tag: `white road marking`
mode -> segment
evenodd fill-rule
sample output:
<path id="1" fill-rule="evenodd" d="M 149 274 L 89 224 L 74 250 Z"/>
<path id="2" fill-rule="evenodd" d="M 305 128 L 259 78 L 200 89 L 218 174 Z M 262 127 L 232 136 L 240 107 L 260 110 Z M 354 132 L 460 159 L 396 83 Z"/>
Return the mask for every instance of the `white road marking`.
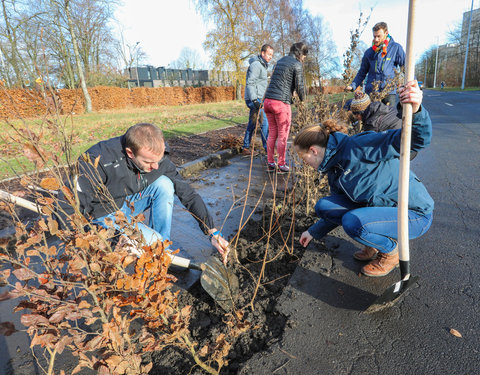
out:
<path id="1" fill-rule="evenodd" d="M 453 106 L 453 104 L 448 103 L 444 103 L 449 106 Z"/>

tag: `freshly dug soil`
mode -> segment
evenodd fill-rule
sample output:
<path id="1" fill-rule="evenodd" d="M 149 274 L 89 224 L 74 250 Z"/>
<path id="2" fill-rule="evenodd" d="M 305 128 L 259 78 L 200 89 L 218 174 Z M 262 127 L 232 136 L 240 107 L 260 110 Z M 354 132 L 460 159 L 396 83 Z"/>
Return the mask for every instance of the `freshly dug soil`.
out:
<path id="1" fill-rule="evenodd" d="M 272 204 L 266 204 L 261 220 L 249 222 L 241 233 L 237 248 L 238 263 L 232 258 L 228 267 L 238 276 L 240 294 L 235 302 L 237 308 L 244 308 L 243 321 L 251 325 L 248 330 L 235 339 L 228 338 L 229 330 L 224 322 L 226 312 L 222 310 L 202 288 L 199 282 L 179 296 L 180 306 L 193 305 L 191 316 L 190 329 L 193 341 L 198 342 L 198 349 L 209 343 L 214 343 L 219 334 L 225 334 L 232 346 L 226 358 L 229 364 L 222 368 L 221 374 L 236 374 L 243 363 L 256 353 L 265 350 L 273 343 L 280 339 L 286 327 L 295 324 L 276 309 L 276 302 L 288 282 L 304 252 L 304 248 L 299 245 L 297 237 L 294 242 L 290 237 L 287 246 L 283 245 L 291 225 L 291 215 L 284 215 L 281 220 L 281 228 L 268 242 L 264 235 L 264 224 L 269 222 Z M 153 368 L 150 373 L 154 375 L 167 374 L 175 375 L 186 374 L 198 375 L 207 373 L 196 365 L 191 356 L 173 347 L 152 354 Z M 312 218 L 305 216 L 299 208 L 295 214 L 296 225 L 307 227 L 313 224 Z M 256 293 L 255 289 L 260 276 L 264 257 L 267 250 L 266 260 L 272 261 L 266 264 L 262 281 Z"/>

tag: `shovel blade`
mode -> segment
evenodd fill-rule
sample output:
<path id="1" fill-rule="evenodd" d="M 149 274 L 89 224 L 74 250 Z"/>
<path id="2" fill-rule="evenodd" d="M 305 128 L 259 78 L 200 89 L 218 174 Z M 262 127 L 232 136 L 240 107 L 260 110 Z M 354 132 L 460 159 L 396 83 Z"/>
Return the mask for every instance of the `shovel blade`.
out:
<path id="1" fill-rule="evenodd" d="M 377 298 L 373 304 L 368 307 L 365 313 L 374 313 L 391 307 L 402 299 L 408 291 L 418 280 L 418 276 L 414 276 L 407 279 L 401 280 L 391 286 L 381 295 Z"/>
<path id="2" fill-rule="evenodd" d="M 227 269 L 223 263 L 217 257 L 210 257 L 202 266 L 203 271 L 200 280 L 203 288 L 220 306 L 224 310 L 229 311 L 234 308 L 234 302 L 237 298 L 239 291 L 239 282 L 237 276 Z"/>

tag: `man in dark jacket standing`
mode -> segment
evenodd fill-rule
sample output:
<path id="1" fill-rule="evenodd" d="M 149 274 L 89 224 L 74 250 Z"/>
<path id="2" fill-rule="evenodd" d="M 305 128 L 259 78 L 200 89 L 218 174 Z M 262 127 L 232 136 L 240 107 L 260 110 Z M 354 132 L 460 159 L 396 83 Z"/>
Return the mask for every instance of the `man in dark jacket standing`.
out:
<path id="1" fill-rule="evenodd" d="M 381 91 L 394 79 L 395 75 L 394 68 L 399 68 L 405 66 L 405 53 L 401 45 L 395 42 L 388 32 L 388 25 L 384 22 L 379 22 L 372 28 L 373 32 L 373 42 L 372 47 L 366 50 L 363 56 L 360 68 L 351 85 L 346 87 L 347 90 L 351 91 L 362 85 L 367 76 L 365 91 L 369 95 L 373 90 L 374 81 L 378 83 L 378 90 Z M 396 106 L 396 88 L 394 87 L 383 100 L 384 104 Z"/>
<path id="2" fill-rule="evenodd" d="M 260 113 L 263 97 L 267 87 L 268 81 L 267 74 L 268 64 L 272 59 L 274 51 L 272 46 L 268 44 L 263 44 L 260 55 L 252 57 L 249 61 L 249 67 L 246 76 L 245 99 L 246 105 L 250 110 L 248 123 L 244 139 L 242 154 L 246 156 L 251 155 L 250 144 L 257 122 L 257 117 Z M 262 118 L 258 119 L 258 122 L 262 124 L 261 129 L 261 136 L 264 149 L 267 150 L 268 126 L 268 121 L 264 112 Z"/>
<path id="3" fill-rule="evenodd" d="M 285 173 L 289 171 L 289 167 L 286 164 L 286 149 L 291 123 L 291 106 L 293 93 L 296 92 L 300 100 L 303 101 L 306 95 L 304 86 L 303 63 L 308 53 L 308 46 L 301 42 L 291 45 L 289 55 L 282 57 L 276 65 L 267 90 L 265 96 L 264 109 L 269 122 L 269 133 L 267 143 L 267 151 L 268 171 L 277 171 L 277 165 L 274 158 L 276 145 L 278 156 L 278 173 Z"/>
<path id="4" fill-rule="evenodd" d="M 122 211 L 128 220 L 150 208 L 148 226 L 142 223 L 138 224 L 147 245 L 159 240 L 170 240 L 174 195 L 177 195 L 181 202 L 198 222 L 204 233 L 209 234 L 213 246 L 225 257 L 229 251 L 228 243 L 214 226 L 213 221 L 203 200 L 177 172 L 176 167 L 168 157 L 162 131 L 155 125 L 147 123 L 139 123 L 129 128 L 124 135 L 100 142 L 90 148 L 79 159 L 79 173 L 75 186 L 79 199 L 79 211 L 95 224 L 107 227 L 109 221 L 115 223 L 115 212 Z"/>

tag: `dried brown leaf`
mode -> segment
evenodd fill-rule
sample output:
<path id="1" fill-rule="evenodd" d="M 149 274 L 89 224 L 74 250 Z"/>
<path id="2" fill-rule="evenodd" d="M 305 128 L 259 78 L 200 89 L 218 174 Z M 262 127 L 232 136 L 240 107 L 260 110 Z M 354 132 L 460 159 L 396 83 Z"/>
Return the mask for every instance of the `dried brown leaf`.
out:
<path id="1" fill-rule="evenodd" d="M 35 314 L 23 314 L 21 317 L 21 323 L 25 326 L 29 327 L 31 326 L 44 325 L 48 325 L 49 323 L 48 319 L 45 317 L 41 315 Z"/>
<path id="2" fill-rule="evenodd" d="M 53 315 L 51 315 L 49 319 L 50 323 L 58 323 L 64 320 L 66 313 L 66 311 L 64 310 L 58 310 L 60 311 L 56 311 Z"/>
<path id="3" fill-rule="evenodd" d="M 451 328 L 450 330 L 450 334 L 451 334 L 457 337 L 462 338 L 462 336 L 460 332 L 455 329 Z"/>
<path id="4" fill-rule="evenodd" d="M 40 185 L 41 188 L 48 190 L 58 190 L 60 187 L 60 185 L 57 179 L 55 178 L 49 177 L 41 180 Z"/>
<path id="5" fill-rule="evenodd" d="M 13 273 L 18 280 L 20 280 L 24 281 L 29 280 L 35 277 L 36 277 L 35 273 L 29 269 L 25 268 L 21 268 L 14 270 Z"/>
<path id="6" fill-rule="evenodd" d="M 95 159 L 94 164 L 94 168 L 98 168 L 99 160 L 100 162 L 101 155 L 98 155 Z"/>
<path id="7" fill-rule="evenodd" d="M 32 162 L 34 162 L 38 168 L 42 168 L 43 167 L 45 163 L 44 164 L 42 153 L 43 155 L 43 151 L 40 147 L 32 145 L 31 143 L 25 143 L 23 149 L 23 153 L 26 158 Z"/>

